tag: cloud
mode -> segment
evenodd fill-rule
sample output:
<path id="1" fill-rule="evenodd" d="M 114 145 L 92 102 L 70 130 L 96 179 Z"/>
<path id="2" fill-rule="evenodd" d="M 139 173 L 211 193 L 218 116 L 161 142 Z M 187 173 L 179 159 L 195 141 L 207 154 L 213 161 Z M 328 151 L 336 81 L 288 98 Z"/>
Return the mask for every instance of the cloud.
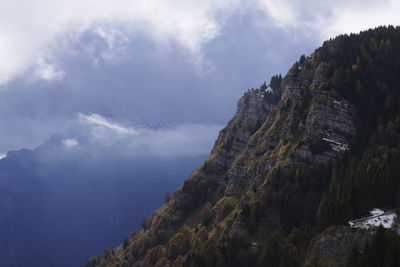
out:
<path id="1" fill-rule="evenodd" d="M 90 125 L 94 126 L 94 129 L 98 130 L 103 128 L 108 129 L 114 132 L 119 135 L 130 135 L 137 134 L 136 130 L 130 127 L 125 127 L 111 121 L 111 119 L 108 119 L 98 114 L 90 113 L 92 114 L 86 115 L 78 112 L 78 116 L 81 121 Z"/>
<path id="2" fill-rule="evenodd" d="M 400 24 L 400 18 L 398 15 L 400 11 L 400 2 L 395 0 L 372 1 L 350 0 L 325 1 L 311 0 L 306 1 L 294 0 L 258 0 L 260 5 L 277 26 L 287 30 L 296 29 L 304 32 L 311 31 L 315 33 L 321 41 L 333 37 L 337 35 L 347 33 L 355 33 L 382 25 L 396 25 Z"/>
<path id="3" fill-rule="evenodd" d="M 63 79 L 65 75 L 64 71 L 63 71 L 59 69 L 53 64 L 51 64 L 42 59 L 39 59 L 36 69 L 34 73 L 34 78 L 43 80 L 48 81 L 55 81 L 55 80 L 59 81 Z"/>
<path id="4" fill-rule="evenodd" d="M 340 7 L 332 5 L 332 19 L 326 23 L 327 30 L 332 36 L 344 33 L 353 33 L 383 25 L 400 25 L 400 2 L 395 0 L 385 0 L 383 1 L 372 1 L 368 2 L 362 1 L 358 1 L 354 4 L 347 3 Z M 327 37 L 323 33 L 322 36 Z"/>
<path id="5" fill-rule="evenodd" d="M 2 126 L 2 138 L 0 142 L 0 151 L 16 150 L 23 147 L 34 148 L 56 133 L 64 133 L 66 128 L 73 125 L 77 112 L 85 114 L 80 121 L 106 141 L 131 138 L 131 132 L 140 131 L 138 122 L 163 123 L 167 122 L 173 125 L 224 125 L 234 111 L 235 102 L 246 89 L 258 86 L 273 74 L 284 73 L 299 55 L 310 53 L 326 38 L 342 32 L 357 31 L 363 28 L 390 23 L 396 24 L 399 4 L 393 0 L 375 1 L 348 1 L 340 0 L 333 2 L 311 0 L 307 1 L 291 0 L 217 0 L 193 1 L 173 0 L 169 1 L 155 0 L 80 1 L 76 0 L 0 0 L 0 59 L 2 63 L 0 70 L 0 81 L 8 90 L 0 90 L 0 122 Z M 150 135 L 162 134 L 168 140 L 179 140 L 179 136 L 164 128 L 151 131 Z M 212 65 L 212 71 L 198 75 L 192 66 L 198 64 L 208 66 Z M 108 114 L 101 119 L 90 114 Z M 145 138 L 139 133 L 136 140 Z"/>
<path id="6" fill-rule="evenodd" d="M 47 81 L 61 80 L 66 73 L 51 62 L 36 63 L 42 59 L 52 57 L 58 53 L 70 53 L 75 44 L 79 44 L 89 53 L 93 53 L 93 47 L 87 46 L 81 39 L 83 33 L 92 32 L 105 41 L 106 47 L 92 56 L 113 62 L 117 53 L 126 43 L 128 39 L 134 39 L 137 34 L 146 34 L 158 45 L 166 49 L 170 46 L 180 46 L 191 58 L 195 65 L 210 67 L 210 63 L 203 53 L 203 46 L 218 36 L 226 25 L 227 18 L 237 14 L 251 13 L 261 9 L 268 15 L 265 25 L 279 27 L 283 29 L 300 31 L 304 34 L 316 34 L 320 40 L 342 33 L 355 32 L 384 24 L 400 24 L 400 18 L 397 14 L 400 10 L 400 3 L 396 0 L 371 1 L 351 0 L 326 1 L 310 0 L 306 1 L 294 0 L 205 0 L 201 1 L 191 0 L 123 0 L 109 1 L 105 0 L 91 1 L 67 0 L 2 0 L 0 27 L 1 31 L 0 42 L 0 58 L 2 65 L 0 72 L 0 84 L 4 84 L 33 67 L 36 68 L 37 77 Z"/>
<path id="7" fill-rule="evenodd" d="M 221 125 L 209 124 L 184 124 L 171 127 L 165 127 L 157 129 L 147 129 L 140 138 L 131 143 L 132 147 L 132 151 L 136 151 L 139 146 L 148 153 L 161 156 L 184 155 L 189 156 L 204 155 L 209 153 L 216 138 L 218 132 L 222 127 Z"/>
<path id="8" fill-rule="evenodd" d="M 79 142 L 76 139 L 72 138 L 68 138 L 63 140 L 62 141 L 62 142 L 66 148 L 71 148 L 79 146 Z"/>
<path id="9" fill-rule="evenodd" d="M 138 125 L 149 124 L 154 125 L 160 124 L 176 125 L 191 124 L 204 125 L 224 125 L 234 112 L 236 101 L 246 89 L 258 86 L 271 75 L 285 72 L 288 66 L 304 52 L 305 45 L 299 42 L 293 43 L 291 36 L 285 35 L 278 31 L 271 32 L 251 25 L 251 15 L 240 15 L 228 19 L 217 37 L 203 45 L 202 51 L 206 57 L 211 59 L 214 66 L 213 71 L 199 76 L 193 67 L 193 63 L 188 55 L 182 52 L 182 47 L 165 45 L 163 50 L 148 35 L 138 34 L 133 37 L 124 34 L 124 29 L 116 28 L 111 25 L 97 24 L 94 28 L 96 32 L 87 32 L 79 37 L 75 49 L 67 49 L 61 40 L 57 44 L 66 54 L 58 57 L 54 55 L 45 57 L 46 62 L 65 72 L 64 79 L 50 82 L 31 82 L 31 73 L 6 85 L 7 90 L 0 90 L 0 120 L 2 127 L 2 137 L 0 141 L 0 152 L 25 148 L 35 148 L 54 134 L 61 133 L 75 121 L 78 111 L 88 116 L 92 113 L 101 114 L 110 122 L 136 130 Z M 101 127 L 96 131 L 100 135 L 118 136 L 112 130 Z M 103 61 L 103 52 L 110 55 L 112 60 Z M 105 43 L 104 38 L 110 39 Z"/>
<path id="10" fill-rule="evenodd" d="M 75 130 L 73 135 L 62 140 L 65 146 L 72 147 L 81 144 L 80 149 L 84 147 L 93 154 L 104 154 L 109 155 L 114 153 L 132 155 L 181 156 L 183 155 L 190 156 L 204 155 L 209 153 L 218 133 L 222 126 L 214 124 L 184 124 L 173 126 L 166 126 L 154 128 L 150 127 L 137 127 L 125 126 L 112 121 L 98 114 L 91 114 L 87 115 L 79 113 L 78 119 L 82 126 L 79 132 Z"/>
<path id="11" fill-rule="evenodd" d="M 149 35 L 156 43 L 168 45 L 172 41 L 186 50 L 195 57 L 199 57 L 202 44 L 215 37 L 219 33 L 221 20 L 232 9 L 236 9 L 240 0 L 207 0 L 201 1 L 189 0 L 172 0 L 168 1 L 160 0 L 123 0 L 109 1 L 105 0 L 91 1 L 67 0 L 2 0 L 0 27 L 1 31 L 0 42 L 0 59 L 2 63 L 0 74 L 0 83 L 5 83 L 14 77 L 35 64 L 40 58 L 44 58 L 58 49 L 62 43 L 78 41 L 82 33 L 86 31 L 94 31 L 107 42 L 108 50 L 115 49 L 117 28 L 129 28 L 131 34 L 139 32 Z M 46 71 L 44 77 L 54 77 L 55 72 L 49 75 Z M 102 27 L 106 28 L 111 25 L 111 30 L 105 31 Z"/>

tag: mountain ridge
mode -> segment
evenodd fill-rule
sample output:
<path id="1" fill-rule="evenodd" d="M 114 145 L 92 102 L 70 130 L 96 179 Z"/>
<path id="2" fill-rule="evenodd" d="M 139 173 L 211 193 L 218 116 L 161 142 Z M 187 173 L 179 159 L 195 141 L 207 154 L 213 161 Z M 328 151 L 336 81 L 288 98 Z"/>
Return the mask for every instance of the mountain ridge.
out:
<path id="1" fill-rule="evenodd" d="M 308 57 L 303 56 L 290 69 L 283 79 L 275 75 L 268 86 L 264 84 L 259 88 L 250 90 L 238 101 L 236 113 L 220 133 L 208 159 L 192 173 L 183 186 L 176 191 L 168 202 L 142 223 L 143 230 L 136 232 L 119 247 L 113 250 L 104 250 L 100 257 L 90 259 L 84 266 L 308 266 L 341 266 L 352 259 L 352 249 L 359 249 L 358 259 L 369 257 L 368 250 L 362 247 L 368 242 L 375 242 L 373 238 L 360 240 L 359 230 L 344 226 L 348 220 L 377 206 L 397 207 L 394 198 L 400 188 L 396 174 L 400 169 L 393 164 L 399 156 L 399 109 L 395 103 L 399 99 L 400 43 L 400 28 L 390 27 L 381 27 L 358 34 L 344 35 L 328 41 Z M 333 233 L 352 241 L 344 252 L 336 253 L 333 244 L 331 252 L 319 254 L 318 239 Z M 375 173 L 361 164 L 370 160 L 374 153 L 388 153 L 387 158 L 377 159 L 387 172 Z M 384 185 L 369 203 L 365 198 L 373 195 L 374 184 L 381 180 Z M 373 231 L 378 236 L 385 236 L 397 244 L 397 239 L 383 230 Z M 368 184 L 360 187 L 364 174 Z M 360 171 L 356 174 L 351 171 L 353 167 Z M 363 197 L 362 189 L 370 195 Z M 343 225 L 337 228 L 332 228 L 334 224 Z"/>

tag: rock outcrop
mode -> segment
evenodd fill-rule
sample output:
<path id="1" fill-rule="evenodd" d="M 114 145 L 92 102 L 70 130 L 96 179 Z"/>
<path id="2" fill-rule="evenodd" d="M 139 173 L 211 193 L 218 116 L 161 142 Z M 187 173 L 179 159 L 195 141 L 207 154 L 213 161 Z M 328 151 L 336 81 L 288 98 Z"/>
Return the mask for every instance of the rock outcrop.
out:
<path id="1" fill-rule="evenodd" d="M 237 181 L 248 183 L 257 175 L 266 175 L 269 170 L 278 163 L 290 166 L 300 166 L 304 164 L 319 166 L 326 164 L 342 155 L 349 149 L 357 127 L 357 116 L 354 107 L 347 101 L 325 88 L 326 67 L 320 63 L 317 67 L 310 56 L 301 64 L 296 64 L 285 77 L 280 88 L 282 96 L 278 104 L 272 104 L 267 96 L 268 92 L 258 89 L 247 92 L 238 102 L 237 111 L 233 118 L 221 132 L 218 138 L 208 161 L 221 167 L 225 172 L 223 176 L 227 183 L 226 190 L 227 195 L 232 194 L 234 185 Z"/>

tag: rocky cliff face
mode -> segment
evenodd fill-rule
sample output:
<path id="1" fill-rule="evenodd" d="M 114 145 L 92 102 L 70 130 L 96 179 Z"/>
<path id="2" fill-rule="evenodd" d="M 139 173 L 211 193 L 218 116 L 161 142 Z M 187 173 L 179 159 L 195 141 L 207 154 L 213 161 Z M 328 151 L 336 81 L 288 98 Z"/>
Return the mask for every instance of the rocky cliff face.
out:
<path id="1" fill-rule="evenodd" d="M 308 57 L 304 62 L 295 64 L 284 78 L 280 86 L 271 92 L 272 88 L 248 90 L 238 102 L 236 113 L 224 129 L 222 129 L 207 161 L 194 172 L 184 186 L 175 193 L 172 200 L 157 211 L 143 223 L 144 228 L 131 242 L 130 248 L 135 256 L 127 258 L 128 262 L 135 262 L 139 266 L 153 266 L 148 260 L 152 245 L 141 244 L 141 239 L 154 235 L 159 235 L 159 231 L 165 231 L 165 235 L 175 237 L 182 230 L 182 226 L 187 227 L 191 237 L 203 220 L 208 207 L 212 217 L 213 230 L 208 229 L 206 241 L 215 238 L 219 240 L 239 235 L 248 235 L 249 231 L 245 216 L 240 212 L 249 203 L 256 203 L 265 196 L 267 181 L 275 179 L 274 170 L 279 170 L 287 173 L 296 168 L 304 165 L 318 167 L 326 165 L 340 157 L 350 148 L 357 126 L 357 113 L 350 103 L 326 88 L 326 64 L 313 62 L 313 57 Z M 162 260 L 171 264 L 176 261 L 177 257 L 162 256 L 154 264 Z M 161 255 L 169 255 L 170 239 L 163 250 L 158 251 Z M 254 252 L 260 252 L 256 240 L 250 239 Z M 276 104 L 271 99 L 273 93 L 281 97 Z M 183 249 L 185 255 L 189 250 L 190 244 L 187 249 Z M 252 187 L 252 193 L 245 192 Z"/>
<path id="2" fill-rule="evenodd" d="M 317 51 L 295 63 L 284 78 L 272 81 L 270 85 L 250 90 L 238 101 L 237 110 L 234 116 L 220 133 L 208 159 L 192 173 L 183 186 L 175 192 L 171 200 L 143 222 L 143 230 L 135 234 L 121 246 L 111 251 L 104 251 L 101 257 L 89 260 L 86 266 L 108 266 L 112 264 L 119 266 L 300 266 L 307 260 L 307 265 L 328 255 L 345 257 L 356 243 L 368 238 L 370 232 L 349 229 L 355 233 L 347 234 L 347 227 L 343 231 L 325 233 L 323 238 L 315 239 L 307 252 L 311 239 L 318 231 L 323 195 L 333 191 L 326 191 L 336 173 L 332 166 L 340 163 L 351 152 L 356 137 L 364 128 L 359 109 L 345 96 L 333 87 L 340 83 L 332 78 L 334 64 L 321 59 L 324 51 Z M 346 74 L 356 69 L 353 64 Z"/>
<path id="3" fill-rule="evenodd" d="M 316 65 L 310 56 L 301 64 L 296 64 L 289 72 L 283 80 L 280 90 L 282 90 L 282 99 L 276 104 L 271 104 L 266 96 L 268 93 L 260 89 L 248 91 L 239 101 L 237 111 L 234 117 L 221 132 L 208 161 L 224 170 L 224 180 L 227 184 L 225 194 L 230 196 L 234 190 L 235 184 L 240 182 L 249 183 L 257 176 L 266 176 L 269 170 L 275 166 L 288 166 L 293 167 L 308 164 L 318 166 L 326 164 L 344 154 L 350 147 L 353 138 L 356 132 L 357 118 L 354 107 L 347 101 L 325 88 L 326 80 L 326 64 Z"/>

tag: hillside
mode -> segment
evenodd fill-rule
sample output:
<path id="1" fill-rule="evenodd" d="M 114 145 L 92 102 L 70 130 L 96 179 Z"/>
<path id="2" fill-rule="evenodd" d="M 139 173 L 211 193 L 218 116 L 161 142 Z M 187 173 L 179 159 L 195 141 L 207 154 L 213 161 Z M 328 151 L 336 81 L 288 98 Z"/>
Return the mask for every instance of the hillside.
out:
<path id="1" fill-rule="evenodd" d="M 85 266 L 327 266 L 395 266 L 400 250 L 400 239 L 394 231 L 373 226 L 366 229 L 350 227 L 349 221 L 366 215 L 374 208 L 396 211 L 400 204 L 400 168 L 398 164 L 400 155 L 400 27 L 382 27 L 356 34 L 343 35 L 326 42 L 310 56 L 303 56 L 295 63 L 284 77 L 274 76 L 269 84 L 248 91 L 238 102 L 236 113 L 220 134 L 208 158 L 172 196 L 170 200 L 142 223 L 143 229 L 135 233 L 120 246 L 112 250 L 105 249 L 99 257 L 89 259 Z"/>

